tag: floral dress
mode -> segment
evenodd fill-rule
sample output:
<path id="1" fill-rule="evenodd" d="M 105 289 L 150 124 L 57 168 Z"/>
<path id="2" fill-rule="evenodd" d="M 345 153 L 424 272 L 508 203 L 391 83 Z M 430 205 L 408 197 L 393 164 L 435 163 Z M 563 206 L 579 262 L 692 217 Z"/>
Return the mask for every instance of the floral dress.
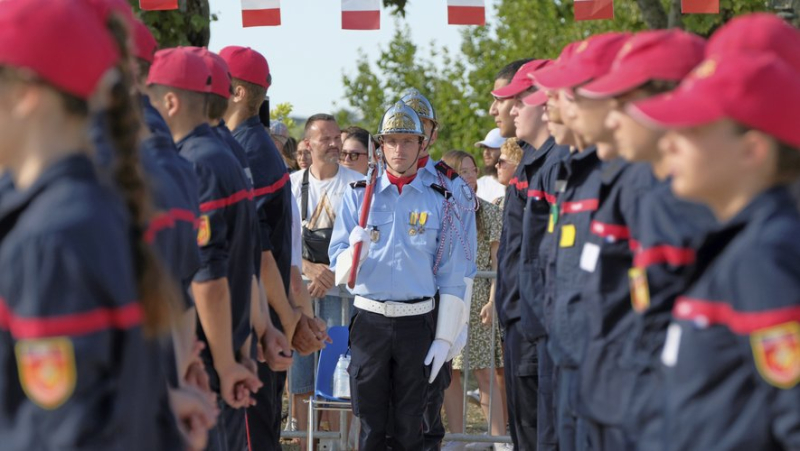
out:
<path id="1" fill-rule="evenodd" d="M 453 369 L 463 369 L 465 358 L 468 358 L 469 368 L 474 369 L 491 368 L 492 348 L 492 335 L 495 341 L 494 350 L 495 368 L 503 367 L 502 346 L 499 325 L 492 334 L 491 326 L 482 324 L 480 316 L 481 310 L 489 300 L 491 285 L 494 279 L 476 278 L 474 282 L 468 332 L 468 342 L 462 353 L 453 359 Z M 476 214 L 480 216 L 483 226 L 483 231 L 478 236 L 478 243 L 476 261 L 478 271 L 491 271 L 491 255 L 490 250 L 492 242 L 499 242 L 502 226 L 502 209 L 496 205 L 479 199 L 479 209 Z"/>

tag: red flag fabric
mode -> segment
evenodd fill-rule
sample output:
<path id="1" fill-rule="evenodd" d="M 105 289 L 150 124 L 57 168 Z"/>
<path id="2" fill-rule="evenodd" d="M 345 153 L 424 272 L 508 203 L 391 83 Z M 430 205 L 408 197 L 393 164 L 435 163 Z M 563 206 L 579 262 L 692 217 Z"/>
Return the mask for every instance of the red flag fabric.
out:
<path id="1" fill-rule="evenodd" d="M 380 0 L 342 0 L 342 29 L 349 30 L 380 30 Z"/>
<path id="2" fill-rule="evenodd" d="M 453 25 L 485 25 L 485 0 L 448 0 L 448 24 Z"/>
<path id="3" fill-rule="evenodd" d="M 574 15 L 576 21 L 591 20 L 605 20 L 614 18 L 614 9 L 613 0 L 574 0 Z"/>
<path id="4" fill-rule="evenodd" d="M 719 14 L 719 0 L 682 0 L 681 5 L 681 10 L 683 14 Z"/>
<path id="5" fill-rule="evenodd" d="M 164 10 L 173 10 L 178 9 L 178 0 L 139 0 L 139 5 L 141 10 L 149 11 Z"/>
<path id="6" fill-rule="evenodd" d="M 281 26 L 280 4 L 280 0 L 242 0 L 242 19 L 243 27 L 274 26 Z"/>

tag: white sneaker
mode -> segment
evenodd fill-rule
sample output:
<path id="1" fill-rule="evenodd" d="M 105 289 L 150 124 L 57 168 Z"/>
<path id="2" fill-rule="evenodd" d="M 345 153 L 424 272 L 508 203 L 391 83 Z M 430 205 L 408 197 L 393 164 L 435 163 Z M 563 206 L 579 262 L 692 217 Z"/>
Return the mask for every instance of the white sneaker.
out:
<path id="1" fill-rule="evenodd" d="M 473 442 L 475 443 L 470 443 L 466 445 L 465 449 L 468 450 L 476 450 L 487 451 L 492 450 L 493 445 L 492 443 L 484 442 Z"/>
<path id="2" fill-rule="evenodd" d="M 474 389 L 476 390 L 471 390 L 466 392 L 467 399 L 474 404 L 475 404 L 480 407 L 480 393 L 479 389 Z"/>
<path id="3" fill-rule="evenodd" d="M 463 451 L 467 448 L 465 448 L 465 443 L 461 442 L 458 442 L 452 441 L 445 444 L 445 445 L 441 447 L 441 451 Z"/>
<path id="4" fill-rule="evenodd" d="M 494 451 L 512 451 L 515 449 L 514 448 L 513 444 L 509 443 L 495 443 L 494 446 Z"/>

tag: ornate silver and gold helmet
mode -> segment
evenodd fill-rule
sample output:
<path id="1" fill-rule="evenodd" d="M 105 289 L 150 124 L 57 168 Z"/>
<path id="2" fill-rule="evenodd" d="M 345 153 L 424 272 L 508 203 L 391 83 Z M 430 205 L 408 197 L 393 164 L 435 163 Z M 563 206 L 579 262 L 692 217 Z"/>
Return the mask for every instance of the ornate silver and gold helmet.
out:
<path id="1" fill-rule="evenodd" d="M 415 110 L 421 119 L 427 119 L 432 121 L 436 124 L 438 124 L 438 119 L 437 121 L 435 110 L 430 101 L 415 88 L 411 88 L 401 97 L 401 101 Z"/>
<path id="2" fill-rule="evenodd" d="M 424 129 L 421 121 L 416 111 L 407 105 L 402 101 L 398 101 L 386 111 L 381 121 L 378 132 L 376 136 L 381 137 L 385 135 L 396 134 L 407 134 L 424 137 Z"/>

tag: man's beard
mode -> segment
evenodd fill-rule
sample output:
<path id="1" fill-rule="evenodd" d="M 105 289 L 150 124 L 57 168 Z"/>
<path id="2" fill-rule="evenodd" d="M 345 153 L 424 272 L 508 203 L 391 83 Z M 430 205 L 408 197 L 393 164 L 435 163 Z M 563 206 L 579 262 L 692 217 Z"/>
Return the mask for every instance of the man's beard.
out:
<path id="1" fill-rule="evenodd" d="M 496 178 L 497 176 L 497 170 L 496 166 L 484 166 L 483 169 L 483 174 L 486 176 L 490 176 Z"/>

